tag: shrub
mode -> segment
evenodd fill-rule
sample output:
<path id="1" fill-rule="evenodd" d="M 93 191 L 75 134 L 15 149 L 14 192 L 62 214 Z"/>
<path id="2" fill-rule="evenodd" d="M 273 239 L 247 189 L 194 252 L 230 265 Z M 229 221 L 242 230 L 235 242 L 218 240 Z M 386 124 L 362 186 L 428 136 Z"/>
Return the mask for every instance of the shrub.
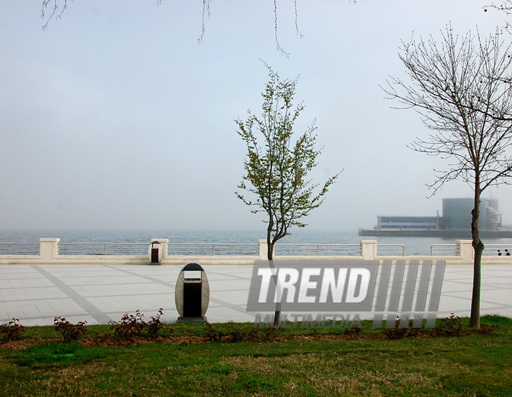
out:
<path id="1" fill-rule="evenodd" d="M 1 340 L 4 341 L 13 341 L 21 339 L 21 333 L 25 331 L 25 327 L 19 323 L 20 319 L 13 318 L 9 323 L 5 323 L 0 325 L 0 334 L 2 335 Z"/>
<path id="2" fill-rule="evenodd" d="M 81 334 L 85 334 L 86 332 L 85 324 L 87 323 L 86 321 L 78 322 L 76 325 L 71 323 L 63 317 L 54 317 L 54 324 L 56 331 L 61 333 L 66 343 L 73 342 L 78 340 Z"/>
<path id="3" fill-rule="evenodd" d="M 481 328 L 478 330 L 479 334 L 487 336 L 489 336 L 496 330 L 500 328 L 500 325 L 496 324 L 490 325 L 485 324 L 481 324 Z"/>
<path id="4" fill-rule="evenodd" d="M 153 338 L 157 338 L 163 326 L 160 320 L 160 318 L 163 314 L 163 308 L 160 308 L 157 315 L 156 316 L 152 316 L 150 321 L 145 324 L 145 327 L 147 332 L 149 336 Z"/>
<path id="5" fill-rule="evenodd" d="M 208 322 L 206 322 L 205 327 L 205 337 L 211 342 L 218 342 L 222 341 L 223 335 L 223 333 L 219 330 L 214 327 Z"/>
<path id="6" fill-rule="evenodd" d="M 135 336 L 139 336 L 143 329 L 143 316 L 138 309 L 135 314 L 135 315 L 127 313 L 124 314 L 119 322 L 114 321 L 108 322 L 111 324 L 111 328 L 114 332 L 114 335 L 119 338 L 130 340 L 134 338 Z"/>
<path id="7" fill-rule="evenodd" d="M 234 343 L 247 341 L 252 338 L 251 337 L 251 330 L 245 329 L 243 327 L 237 326 L 229 330 L 229 332 L 228 336 L 230 337 L 230 341 Z"/>
<path id="8" fill-rule="evenodd" d="M 114 333 L 115 337 L 121 338 L 129 341 L 145 332 L 151 337 L 155 338 L 159 336 L 159 332 L 162 328 L 162 324 L 160 318 L 163 314 L 163 308 L 160 308 L 157 315 L 152 317 L 149 322 L 145 322 L 143 318 L 144 316 L 137 308 L 135 315 L 128 313 L 124 314 L 119 322 L 113 321 L 109 322 Z"/>
<path id="9" fill-rule="evenodd" d="M 385 334 L 388 339 L 396 340 L 397 339 L 402 339 L 406 337 L 416 337 L 419 331 L 418 328 L 413 328 L 413 320 L 409 320 L 408 327 L 402 328 L 400 326 L 401 319 L 398 315 L 396 320 L 394 328 L 388 328 L 384 329 L 383 333 Z"/>
<path id="10" fill-rule="evenodd" d="M 359 327 L 348 327 L 344 329 L 344 335 L 350 336 L 351 339 L 355 339 L 355 340 L 359 339 L 359 335 L 362 331 L 363 330 Z"/>
<path id="11" fill-rule="evenodd" d="M 434 334 L 437 336 L 451 336 L 458 337 L 463 336 L 467 334 L 464 324 L 461 321 L 459 317 L 451 313 L 451 317 L 442 318 L 439 323 L 434 329 Z"/>
<path id="12" fill-rule="evenodd" d="M 252 340 L 260 342 L 261 341 L 267 341 L 275 339 L 275 338 L 278 334 L 281 328 L 277 328 L 271 327 L 269 328 L 255 328 L 251 329 L 251 336 Z"/>
<path id="13" fill-rule="evenodd" d="M 408 332 L 408 328 L 399 328 L 396 324 L 394 328 L 385 328 L 383 332 L 386 337 L 393 340 L 401 339 L 405 338 Z"/>

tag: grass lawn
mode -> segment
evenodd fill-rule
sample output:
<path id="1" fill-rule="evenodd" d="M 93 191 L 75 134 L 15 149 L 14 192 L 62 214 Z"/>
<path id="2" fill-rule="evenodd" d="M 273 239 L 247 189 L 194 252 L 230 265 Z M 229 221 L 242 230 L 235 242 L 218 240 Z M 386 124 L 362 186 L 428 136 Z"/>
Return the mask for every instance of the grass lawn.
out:
<path id="1" fill-rule="evenodd" d="M 468 335 L 460 337 L 443 336 L 431 337 L 429 331 L 422 331 L 418 335 L 395 340 L 389 339 L 379 330 L 372 330 L 370 323 L 363 323 L 363 331 L 356 340 L 335 329 L 285 329 L 258 341 L 245 341 L 252 324 L 214 324 L 212 330 L 203 324 L 179 324 L 165 325 L 157 341 L 141 337 L 127 343 L 114 338 L 108 326 L 87 326 L 87 333 L 76 342 L 63 343 L 62 336 L 51 327 L 31 327 L 26 329 L 20 341 L 0 343 L 0 395 L 67 396 L 71 395 L 148 396 L 165 395 L 320 396 L 337 395 L 394 396 L 429 395 L 452 396 L 512 396 L 512 320 L 494 315 L 482 318 L 482 324 L 497 324 L 501 327 L 485 336 L 468 329 Z M 209 340 L 221 340 L 219 332 L 242 341 L 235 343 L 227 341 L 213 342 Z"/>

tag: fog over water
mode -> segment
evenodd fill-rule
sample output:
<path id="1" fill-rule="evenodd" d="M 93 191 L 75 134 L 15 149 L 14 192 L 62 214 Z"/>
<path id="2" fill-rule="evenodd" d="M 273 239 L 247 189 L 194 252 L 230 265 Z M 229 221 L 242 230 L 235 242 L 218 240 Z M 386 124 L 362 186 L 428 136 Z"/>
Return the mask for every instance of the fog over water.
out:
<path id="1" fill-rule="evenodd" d="M 388 76 L 403 77 L 403 68 L 397 56 L 401 40 L 438 34 L 450 21 L 455 31 L 464 34 L 469 28 L 485 36 L 504 24 L 506 16 L 494 11 L 482 12 L 487 1 L 469 0 L 389 1 L 297 1 L 300 38 L 296 32 L 293 2 L 278 2 L 278 40 L 290 57 L 276 50 L 273 1 L 213 1 L 202 45 L 196 42 L 201 32 L 202 1 L 164 0 L 159 7 L 156 1 L 114 0 L 72 0 L 61 19 L 52 21 L 43 32 L 40 2 L 4 1 L 0 23 L 0 231 L 32 233 L 41 237 L 49 231 L 61 231 L 53 237 L 68 238 L 64 231 L 95 231 L 96 240 L 108 231 L 123 231 L 143 240 L 152 237 L 182 238 L 183 234 L 171 232 L 149 236 L 140 230 L 188 231 L 187 239 L 202 239 L 200 231 L 223 230 L 223 239 L 242 238 L 235 230 L 253 230 L 250 238 L 264 238 L 265 225 L 234 194 L 243 173 L 244 145 L 236 131 L 234 119 L 246 117 L 248 108 L 258 114 L 267 73 L 260 60 L 264 60 L 284 77 L 299 77 L 297 99 L 307 105 L 297 124 L 300 133 L 316 118 L 319 147 L 324 148 L 311 180 L 320 183 L 343 168 L 338 182 L 331 189 L 324 204 L 307 219 L 310 240 L 359 242 L 358 227 L 373 228 L 378 215 L 437 215 L 443 197 L 470 197 L 473 191 L 462 182 L 453 182 L 431 199 L 424 183 L 433 182 L 433 170 L 446 164 L 440 159 L 424 156 L 405 147 L 417 137 L 429 134 L 413 110 L 393 110 L 380 88 Z M 500 186 L 483 195 L 499 199 L 504 223 L 512 224 L 512 187 Z M 331 238 L 327 231 L 348 231 L 344 234 Z M 407 246 L 418 240 L 407 239 Z"/>

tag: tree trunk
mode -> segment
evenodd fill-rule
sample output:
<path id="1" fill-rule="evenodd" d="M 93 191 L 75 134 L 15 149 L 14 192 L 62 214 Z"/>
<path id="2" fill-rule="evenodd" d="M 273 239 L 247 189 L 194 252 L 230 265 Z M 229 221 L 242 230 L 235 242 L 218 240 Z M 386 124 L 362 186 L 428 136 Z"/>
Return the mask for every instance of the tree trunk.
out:
<path id="1" fill-rule="evenodd" d="M 270 230 L 267 230 L 267 258 L 272 269 L 273 268 L 274 268 L 273 262 L 273 258 L 274 248 L 275 243 L 272 239 Z M 274 328 L 278 328 L 279 326 L 281 311 L 281 302 L 277 302 L 275 311 L 274 315 L 273 326 Z M 277 277 L 276 275 L 272 278 L 274 278 L 274 283 L 277 289 Z"/>
<path id="2" fill-rule="evenodd" d="M 479 183 L 475 183 L 474 207 L 472 211 L 471 234 L 472 232 L 472 245 L 474 249 L 474 263 L 473 286 L 471 306 L 470 327 L 476 328 L 480 328 L 480 306 L 481 284 L 481 260 L 483 251 L 485 247 L 483 243 L 480 239 L 479 230 L 480 200 L 480 195 L 481 193 Z"/>
<path id="3" fill-rule="evenodd" d="M 276 303 L 276 309 L 274 314 L 273 327 L 274 328 L 279 328 L 280 324 L 281 306 L 281 302 L 277 302 L 279 303 Z"/>

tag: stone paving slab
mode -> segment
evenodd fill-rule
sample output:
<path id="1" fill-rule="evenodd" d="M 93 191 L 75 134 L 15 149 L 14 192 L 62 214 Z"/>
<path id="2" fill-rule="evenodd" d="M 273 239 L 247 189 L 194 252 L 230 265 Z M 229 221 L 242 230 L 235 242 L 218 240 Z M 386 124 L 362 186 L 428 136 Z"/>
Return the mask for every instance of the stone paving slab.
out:
<path id="1" fill-rule="evenodd" d="M 174 286 L 183 265 L 148 266 L 144 265 L 0 265 L 0 325 L 17 317 L 24 326 L 52 325 L 54 317 L 61 316 L 72 322 L 85 321 L 89 324 L 106 324 L 110 321 L 119 321 L 124 313 L 134 313 L 138 308 L 148 320 L 162 308 L 164 312 L 163 321 L 167 323 L 175 322 L 178 317 L 174 301 Z M 210 285 L 210 303 L 206 316 L 211 323 L 234 322 L 253 322 L 256 315 L 245 310 L 252 271 L 252 265 L 206 265 L 205 269 Z M 512 265 L 483 265 L 482 270 L 482 285 L 481 314 L 500 314 L 512 318 Z M 448 317 L 452 312 L 459 316 L 469 316 L 472 284 L 472 265 L 446 265 L 438 317 Z"/>

